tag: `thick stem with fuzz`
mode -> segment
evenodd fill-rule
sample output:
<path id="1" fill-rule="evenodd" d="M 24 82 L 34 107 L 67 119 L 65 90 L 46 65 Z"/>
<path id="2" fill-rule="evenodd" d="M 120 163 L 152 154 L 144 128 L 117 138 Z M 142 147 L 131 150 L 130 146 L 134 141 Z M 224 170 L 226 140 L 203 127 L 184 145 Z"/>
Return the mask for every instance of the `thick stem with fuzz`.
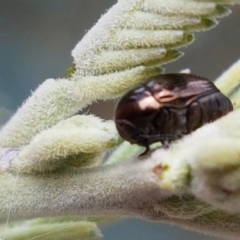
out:
<path id="1" fill-rule="evenodd" d="M 118 165 L 110 165 L 96 168 L 75 170 L 58 173 L 52 173 L 35 175 L 15 174 L 8 172 L 3 173 L 0 177 L 1 186 L 0 191 L 1 200 L 0 211 L 0 221 L 4 223 L 9 216 L 9 221 L 28 219 L 42 217 L 67 216 L 79 216 L 86 217 L 90 216 L 135 217 L 153 221 L 164 222 L 179 225 L 189 229 L 217 236 L 225 236 L 229 239 L 238 239 L 240 232 L 240 217 L 237 215 L 229 214 L 216 210 L 204 203 L 202 203 L 192 197 L 182 196 L 172 196 L 160 187 L 161 180 L 159 178 L 162 167 L 161 160 L 150 156 L 148 159 L 129 162 Z"/>
<path id="2" fill-rule="evenodd" d="M 161 162 L 151 161 L 140 161 L 117 166 L 111 165 L 98 168 L 87 169 L 50 174 L 29 175 L 5 173 L 0 176 L 1 187 L 0 192 L 1 199 L 0 214 L 0 220 L 4 223 L 10 210 L 10 220 L 37 218 L 38 217 L 47 217 L 67 215 L 118 215 L 125 216 L 143 215 L 147 214 L 147 208 L 154 200 L 164 198 L 164 193 L 161 193 L 159 186 L 159 179 L 157 174 L 152 171 L 157 167 Z"/>

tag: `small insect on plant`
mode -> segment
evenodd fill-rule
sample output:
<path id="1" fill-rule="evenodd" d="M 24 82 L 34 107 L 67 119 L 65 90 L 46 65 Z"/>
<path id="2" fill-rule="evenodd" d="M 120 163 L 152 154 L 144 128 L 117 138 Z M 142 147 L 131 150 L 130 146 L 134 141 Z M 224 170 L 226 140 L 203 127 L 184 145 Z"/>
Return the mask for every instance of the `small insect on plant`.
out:
<path id="1" fill-rule="evenodd" d="M 118 103 L 115 112 L 115 123 L 120 136 L 131 143 L 146 147 L 146 149 L 142 156 L 149 151 L 149 147 L 152 143 L 161 142 L 163 147 L 167 148 L 171 142 L 180 138 L 184 135 L 188 134 L 207 123 L 209 123 L 225 115 L 229 112 L 233 110 L 233 106 L 230 100 L 224 95 L 220 91 L 210 80 L 192 74 L 176 73 L 159 75 L 151 78 L 145 83 L 132 90 L 122 97 Z"/>

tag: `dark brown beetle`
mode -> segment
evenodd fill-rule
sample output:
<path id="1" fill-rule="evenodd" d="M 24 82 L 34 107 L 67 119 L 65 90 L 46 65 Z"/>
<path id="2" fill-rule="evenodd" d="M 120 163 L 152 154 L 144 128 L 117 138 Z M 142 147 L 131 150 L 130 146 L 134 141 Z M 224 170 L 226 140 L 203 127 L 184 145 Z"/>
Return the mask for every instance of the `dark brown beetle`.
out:
<path id="1" fill-rule="evenodd" d="M 146 153 L 149 149 L 149 145 L 156 142 L 161 142 L 164 147 L 168 147 L 169 143 L 174 140 L 181 138 L 182 136 L 190 133 L 205 124 L 213 121 L 233 110 L 232 102 L 226 96 L 222 94 L 216 86 L 208 79 L 190 74 L 177 73 L 165 74 L 154 77 L 144 84 L 129 92 L 121 98 L 117 105 L 115 113 L 115 121 L 117 129 L 121 137 L 133 144 L 133 143 L 146 147 L 146 151 L 142 155 Z"/>

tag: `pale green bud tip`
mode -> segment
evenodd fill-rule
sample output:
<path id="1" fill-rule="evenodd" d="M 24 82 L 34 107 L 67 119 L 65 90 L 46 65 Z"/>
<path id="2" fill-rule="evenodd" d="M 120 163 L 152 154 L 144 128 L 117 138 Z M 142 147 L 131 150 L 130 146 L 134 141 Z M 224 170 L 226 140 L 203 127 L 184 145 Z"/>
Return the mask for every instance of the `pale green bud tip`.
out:
<path id="1" fill-rule="evenodd" d="M 101 239 L 102 235 L 100 230 L 95 223 L 83 221 L 71 221 L 71 220 L 63 222 L 53 221 L 44 223 L 43 221 L 38 223 L 39 222 L 32 220 L 34 221 L 26 221 L 20 224 L 19 223 L 6 230 L 1 229 L 0 238 L 1 236 L 5 239 L 11 240 L 22 239 L 33 239 L 56 240 L 63 239 L 80 240 L 78 239 L 85 240 L 92 240 Z"/>

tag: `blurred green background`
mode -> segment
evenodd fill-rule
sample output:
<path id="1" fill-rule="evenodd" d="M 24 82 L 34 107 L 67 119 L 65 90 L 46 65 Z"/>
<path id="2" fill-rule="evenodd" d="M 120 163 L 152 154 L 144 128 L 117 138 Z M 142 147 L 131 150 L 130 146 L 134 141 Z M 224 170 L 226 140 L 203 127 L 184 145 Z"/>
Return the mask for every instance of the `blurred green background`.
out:
<path id="1" fill-rule="evenodd" d="M 0 120 L 0 124 L 4 124 L 15 111 L 37 86 L 47 78 L 54 78 L 66 76 L 67 69 L 72 63 L 71 51 L 85 33 L 98 19 L 102 14 L 116 2 L 115 0 L 42 0 L 41 1 L 27 0 L 22 1 L 16 0 L 0 0 Z M 185 53 L 184 57 L 177 61 L 167 66 L 166 72 L 176 72 L 189 67 L 193 73 L 212 79 L 220 75 L 223 71 L 240 57 L 240 6 L 233 7 L 233 14 L 222 20 L 219 26 L 208 32 L 196 34 L 196 41 L 187 48 L 182 49 Z M 203 240 L 218 239 L 183 230 L 177 227 L 137 220 L 126 220 L 103 227 L 104 240 L 120 240 L 124 239 L 131 240 Z M 91 111 L 98 115 L 108 119 L 112 119 L 113 113 L 114 103 L 110 101 L 109 102 L 99 103 L 90 107 Z"/>

